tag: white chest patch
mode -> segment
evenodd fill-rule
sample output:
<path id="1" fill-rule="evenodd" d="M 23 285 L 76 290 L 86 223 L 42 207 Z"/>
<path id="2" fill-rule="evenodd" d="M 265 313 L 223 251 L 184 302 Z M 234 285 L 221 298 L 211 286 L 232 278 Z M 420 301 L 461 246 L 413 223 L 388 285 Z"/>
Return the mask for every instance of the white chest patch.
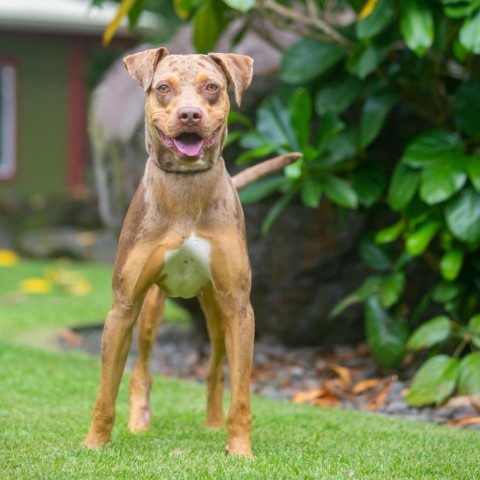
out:
<path id="1" fill-rule="evenodd" d="M 161 272 L 161 285 L 169 296 L 174 297 L 191 298 L 197 296 L 206 285 L 212 281 L 210 257 L 211 249 L 210 243 L 206 240 L 198 237 L 193 233 L 178 249 L 166 251 L 164 258 L 164 266 Z"/>

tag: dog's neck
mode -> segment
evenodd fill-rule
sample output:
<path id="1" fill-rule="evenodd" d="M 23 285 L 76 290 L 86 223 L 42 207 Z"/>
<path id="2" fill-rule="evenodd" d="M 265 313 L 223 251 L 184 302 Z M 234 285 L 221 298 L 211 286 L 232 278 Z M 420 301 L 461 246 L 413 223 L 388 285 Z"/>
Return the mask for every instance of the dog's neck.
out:
<path id="1" fill-rule="evenodd" d="M 168 212 L 168 218 L 175 218 L 180 223 L 196 224 L 207 211 L 213 211 L 220 198 L 230 195 L 228 185 L 230 181 L 222 156 L 212 167 L 199 173 L 189 174 L 182 174 L 166 172 L 157 166 L 156 159 L 150 158 L 147 162 L 143 183 L 145 188 L 146 204 L 149 210 L 153 209 L 153 217 L 158 218 L 158 212 Z"/>

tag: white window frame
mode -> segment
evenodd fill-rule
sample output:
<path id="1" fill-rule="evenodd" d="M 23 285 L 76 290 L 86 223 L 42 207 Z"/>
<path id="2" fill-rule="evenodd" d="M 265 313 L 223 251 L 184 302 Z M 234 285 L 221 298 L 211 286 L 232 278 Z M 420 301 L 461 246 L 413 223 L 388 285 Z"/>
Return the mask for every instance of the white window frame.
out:
<path id="1" fill-rule="evenodd" d="M 17 71 L 16 66 L 13 62 L 6 60 L 0 58 L 0 94 L 1 98 L 0 105 L 0 113 L 1 117 L 0 130 L 1 139 L 0 146 L 0 181 L 9 181 L 14 179 L 17 173 Z"/>

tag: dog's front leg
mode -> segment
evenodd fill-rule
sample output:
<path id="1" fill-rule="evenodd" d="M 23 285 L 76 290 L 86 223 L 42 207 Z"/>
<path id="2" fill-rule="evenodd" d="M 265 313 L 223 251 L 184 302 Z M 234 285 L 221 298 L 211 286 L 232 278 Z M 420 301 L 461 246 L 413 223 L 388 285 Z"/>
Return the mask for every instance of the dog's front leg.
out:
<path id="1" fill-rule="evenodd" d="M 115 402 L 118 392 L 120 382 L 131 343 L 132 337 L 132 329 L 140 309 L 141 300 L 132 305 L 123 304 L 120 300 L 116 300 L 106 319 L 102 339 L 102 361 L 100 385 L 89 432 L 84 442 L 85 447 L 96 449 L 108 443 L 115 418 Z"/>
<path id="2" fill-rule="evenodd" d="M 254 315 L 248 297 L 242 298 L 241 294 L 240 297 L 231 297 L 231 302 L 235 298 L 233 312 L 225 319 L 226 327 L 226 344 L 230 375 L 231 389 L 231 403 L 228 413 L 227 423 L 228 439 L 227 451 L 231 455 L 253 457 L 250 437 L 251 425 L 252 421 L 250 403 L 250 379 L 252 366 L 254 335 Z"/>

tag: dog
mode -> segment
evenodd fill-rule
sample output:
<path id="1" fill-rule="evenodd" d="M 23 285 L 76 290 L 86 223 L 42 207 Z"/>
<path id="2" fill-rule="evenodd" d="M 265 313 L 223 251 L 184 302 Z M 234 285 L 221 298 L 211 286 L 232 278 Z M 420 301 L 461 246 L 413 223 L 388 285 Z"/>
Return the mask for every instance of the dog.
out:
<path id="1" fill-rule="evenodd" d="M 206 55 L 170 55 L 164 47 L 148 50 L 125 57 L 124 62 L 129 73 L 145 90 L 146 147 L 149 154 L 144 176 L 128 210 L 120 236 L 112 283 L 113 305 L 107 316 L 102 337 L 102 361 L 100 385 L 91 423 L 84 445 L 95 450 L 108 443 L 115 418 L 115 401 L 131 342 L 134 323 L 138 320 L 138 358 L 131 377 L 129 431 L 140 432 L 149 429 L 151 413 L 149 397 L 152 379 L 149 369 L 149 360 L 162 314 L 165 296 L 189 298 L 197 297 L 205 314 L 211 349 L 207 380 L 207 403 L 206 424 L 208 428 L 224 428 L 222 401 L 224 379 L 223 360 L 228 355 L 231 386 L 231 401 L 226 424 L 228 436 L 226 451 L 233 456 L 252 457 L 250 387 L 254 337 L 254 315 L 250 302 L 251 274 L 247 248 L 243 213 L 236 190 L 298 158 L 297 154 L 282 156 L 246 170 L 233 179 L 228 174 L 221 154 L 227 134 L 227 122 L 230 106 L 227 90 L 230 85 L 238 106 L 252 78 L 253 61 L 250 57 L 236 54 L 213 53 Z"/>

